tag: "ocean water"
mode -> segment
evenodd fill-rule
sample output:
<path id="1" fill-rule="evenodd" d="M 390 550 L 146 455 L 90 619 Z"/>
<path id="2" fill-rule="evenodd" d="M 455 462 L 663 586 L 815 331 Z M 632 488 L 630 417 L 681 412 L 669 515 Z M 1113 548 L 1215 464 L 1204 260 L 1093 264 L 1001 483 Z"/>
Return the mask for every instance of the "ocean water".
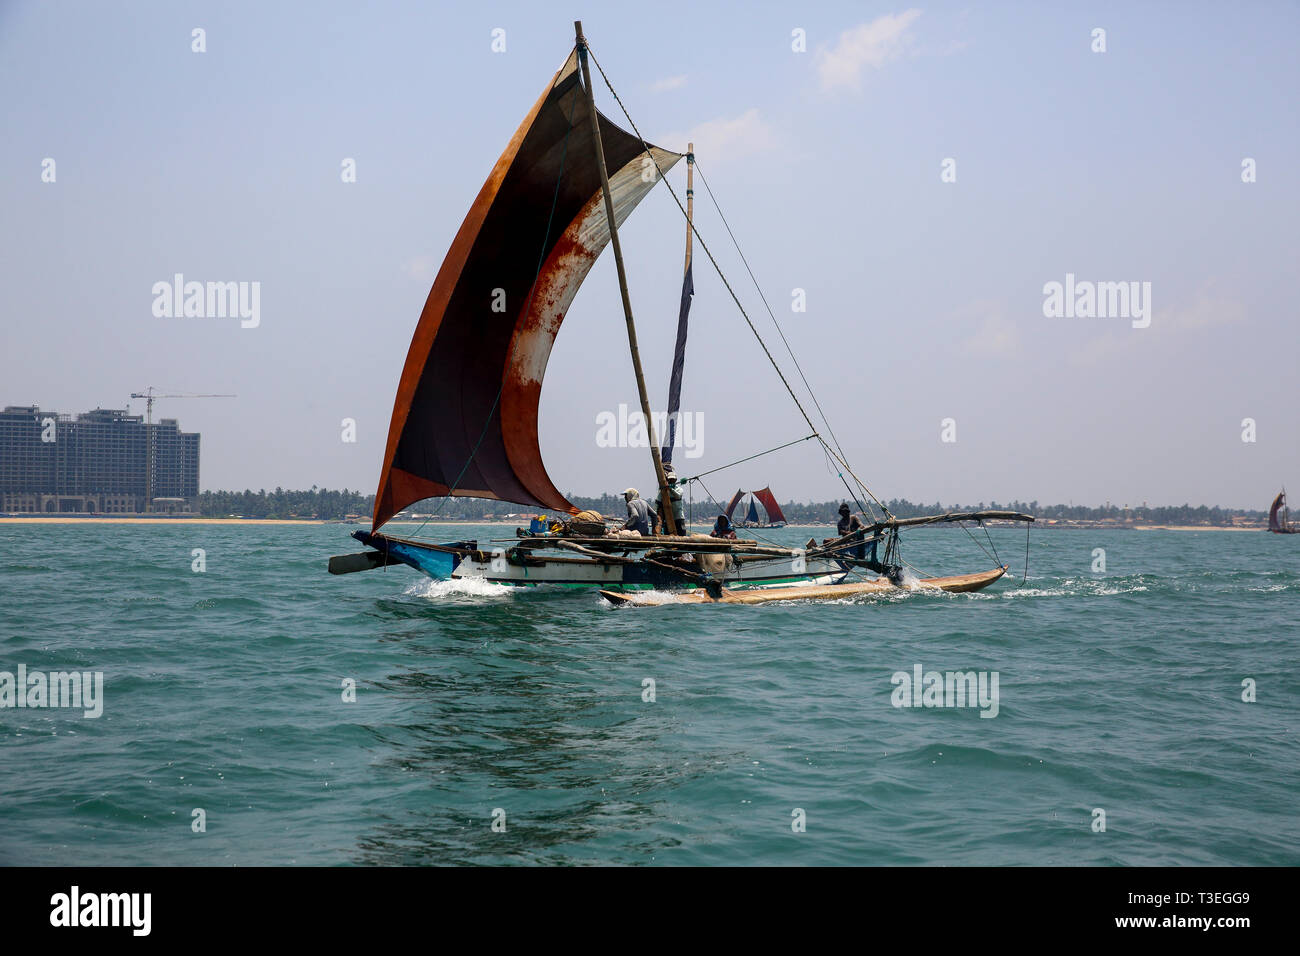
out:
<path id="1" fill-rule="evenodd" d="M 0 708 L 0 864 L 258 865 L 489 864 L 823 864 L 1300 865 L 1298 727 L 1300 720 L 1300 538 L 1241 532 L 1033 530 L 1029 575 L 1022 587 L 1023 531 L 995 529 L 992 541 L 1015 573 L 979 595 L 894 594 L 829 603 L 612 609 L 594 593 L 432 583 L 403 567 L 337 577 L 325 573 L 326 556 L 358 549 L 343 525 L 0 525 L 0 671 L 102 671 L 103 716 L 66 709 Z M 896 707 L 895 673 L 973 671 L 999 677 L 996 707 Z M 958 529 L 920 529 L 905 536 L 905 558 L 930 573 L 962 573 L 994 564 Z M 445 539 L 502 536 L 498 527 L 444 529 Z M 769 536 L 794 545 L 825 529 L 784 529 Z M 192 549 L 205 550 L 206 571 L 192 571 Z M 1105 549 L 1106 572 L 1093 572 L 1095 548 Z M 194 810 L 203 810 L 206 832 L 193 832 Z M 356 681 L 355 703 L 343 699 L 347 679 Z"/>

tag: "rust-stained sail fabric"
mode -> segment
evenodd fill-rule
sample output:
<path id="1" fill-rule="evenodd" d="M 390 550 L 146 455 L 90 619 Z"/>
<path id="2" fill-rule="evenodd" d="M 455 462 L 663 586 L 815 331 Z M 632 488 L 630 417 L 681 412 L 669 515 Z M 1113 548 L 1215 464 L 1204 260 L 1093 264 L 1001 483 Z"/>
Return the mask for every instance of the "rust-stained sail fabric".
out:
<path id="1" fill-rule="evenodd" d="M 398 387 L 374 512 L 375 529 L 415 500 L 444 495 L 490 498 L 576 513 L 545 472 L 537 432 L 540 391 L 552 344 L 575 293 L 610 238 L 585 92 L 581 89 L 576 51 L 555 75 L 511 139 L 466 216 L 437 275 L 414 334 Z M 617 223 L 622 223 L 658 178 L 639 140 L 597 113 Z M 651 146 L 658 168 L 668 170 L 682 155 Z"/>

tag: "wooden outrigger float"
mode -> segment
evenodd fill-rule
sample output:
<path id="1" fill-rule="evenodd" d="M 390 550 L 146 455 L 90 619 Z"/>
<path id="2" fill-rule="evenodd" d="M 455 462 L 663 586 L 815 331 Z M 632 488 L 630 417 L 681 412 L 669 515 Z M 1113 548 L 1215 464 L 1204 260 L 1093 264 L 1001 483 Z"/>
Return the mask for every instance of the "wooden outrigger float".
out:
<path id="1" fill-rule="evenodd" d="M 896 519 L 853 471 L 818 404 L 826 440 L 724 277 L 724 284 L 811 431 L 764 454 L 815 438 L 863 517 L 846 535 L 797 548 L 766 542 L 691 534 L 674 514 L 671 466 L 691 299 L 693 238 L 718 268 L 693 219 L 694 146 L 683 155 L 645 142 L 628 115 L 629 133 L 596 110 L 589 61 L 594 61 L 578 21 L 573 50 L 527 114 L 488 177 L 454 239 L 425 303 L 399 381 L 370 530 L 352 534 L 369 550 L 330 558 L 329 572 L 340 575 L 403 563 L 435 579 L 474 579 L 517 586 L 553 585 L 599 589 L 627 605 L 626 590 L 681 591 L 683 601 L 746 604 L 795 599 L 829 599 L 902 587 L 906 566 L 899 549 L 899 528 L 941 522 L 1033 521 L 1033 517 L 1000 510 Z M 638 396 L 646 425 L 665 535 L 617 532 L 618 522 L 579 510 L 559 492 L 543 465 L 537 423 L 542 383 L 553 342 L 579 288 L 606 245 L 612 246 Z M 686 218 L 686 255 L 669 401 L 667 440 L 661 450 L 646 390 L 618 228 L 661 179 Z M 559 515 L 503 541 L 433 543 L 380 530 L 404 508 L 422 499 L 454 496 L 486 498 L 534 506 Z M 983 588 L 1004 574 L 1005 566 L 979 574 L 927 579 L 919 586 L 953 591 Z M 684 206 L 664 174 L 683 158 L 687 159 L 687 194 Z M 781 510 L 766 487 L 757 493 L 774 527 Z M 884 514 L 878 521 L 867 498 Z"/>
<path id="2" fill-rule="evenodd" d="M 1007 570 L 1005 566 L 985 572 L 917 580 L 913 585 L 897 584 L 885 577 L 867 581 L 819 586 L 813 585 L 762 588 L 739 591 L 723 589 L 714 595 L 702 590 L 681 594 L 603 591 L 599 593 L 617 606 L 660 606 L 678 604 L 712 603 L 754 605 L 784 601 L 815 600 L 838 600 L 848 597 L 905 590 L 923 591 L 927 589 L 953 593 L 971 592 L 981 590 L 1001 578 Z"/>

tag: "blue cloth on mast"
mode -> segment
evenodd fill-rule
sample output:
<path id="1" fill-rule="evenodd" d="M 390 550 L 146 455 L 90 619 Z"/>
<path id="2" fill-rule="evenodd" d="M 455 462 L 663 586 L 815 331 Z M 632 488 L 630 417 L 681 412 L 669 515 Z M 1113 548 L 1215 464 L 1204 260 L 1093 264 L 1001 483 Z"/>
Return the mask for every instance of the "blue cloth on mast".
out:
<path id="1" fill-rule="evenodd" d="M 687 340 L 689 313 L 693 291 L 692 267 L 688 265 L 683 280 L 677 334 L 669 389 L 667 433 L 664 446 L 661 452 L 661 459 L 666 464 L 671 462 L 673 448 L 675 444 L 677 419 L 680 407 L 680 396 L 684 367 L 685 348 Z"/>

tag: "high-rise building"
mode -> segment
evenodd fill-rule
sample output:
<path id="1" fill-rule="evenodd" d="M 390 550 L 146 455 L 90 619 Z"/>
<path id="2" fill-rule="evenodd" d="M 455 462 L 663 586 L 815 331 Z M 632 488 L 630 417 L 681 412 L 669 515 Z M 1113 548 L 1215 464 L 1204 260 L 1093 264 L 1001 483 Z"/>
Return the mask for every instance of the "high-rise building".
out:
<path id="1" fill-rule="evenodd" d="M 98 409 L 74 416 L 45 411 L 36 406 L 8 406 L 0 414 L 0 512 L 15 513 L 189 513 L 196 511 L 199 488 L 199 433 L 181 433 L 176 419 L 163 419 L 151 425 L 123 410 Z"/>

